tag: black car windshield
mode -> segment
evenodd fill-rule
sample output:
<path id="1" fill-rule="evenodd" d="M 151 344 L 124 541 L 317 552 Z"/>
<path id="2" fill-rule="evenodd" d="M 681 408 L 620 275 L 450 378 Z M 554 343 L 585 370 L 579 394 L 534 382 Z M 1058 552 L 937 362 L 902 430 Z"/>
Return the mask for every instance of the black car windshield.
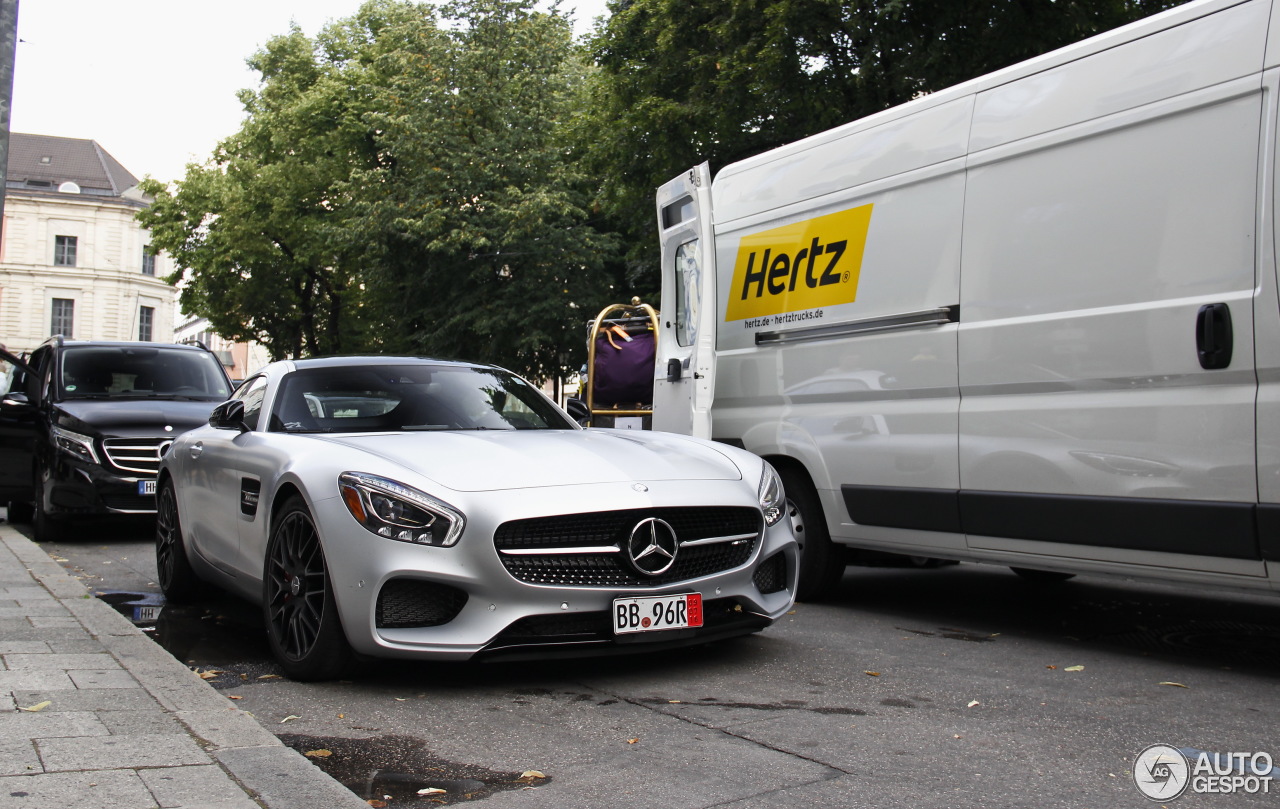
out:
<path id="1" fill-rule="evenodd" d="M 494 369 L 423 364 L 403 365 L 313 368 L 290 373 L 282 382 L 274 403 L 270 431 L 304 432 L 375 432 L 400 431 L 573 429 L 573 424 L 538 391 L 518 376 Z"/>
<path id="2" fill-rule="evenodd" d="M 230 398 L 229 384 L 215 357 L 206 351 L 141 345 L 137 346 L 67 346 L 63 353 L 58 387 L 59 399 L 146 398 L 185 399 L 219 402 Z"/>

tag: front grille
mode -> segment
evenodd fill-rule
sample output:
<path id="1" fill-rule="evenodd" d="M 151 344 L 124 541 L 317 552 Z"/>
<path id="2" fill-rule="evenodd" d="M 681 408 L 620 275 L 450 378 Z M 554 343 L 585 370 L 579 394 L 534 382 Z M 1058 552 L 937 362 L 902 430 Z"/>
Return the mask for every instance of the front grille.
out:
<path id="1" fill-rule="evenodd" d="M 112 438 L 103 440 L 107 458 L 110 464 L 120 470 L 138 476 L 153 478 L 157 475 L 162 451 L 172 442 L 172 438 Z"/>
<path id="2" fill-rule="evenodd" d="M 155 495 L 102 494 L 101 499 L 107 508 L 119 511 L 154 513 L 157 508 Z"/>
<path id="3" fill-rule="evenodd" d="M 608 611 L 552 614 L 527 616 L 516 621 L 504 630 L 488 645 L 489 649 L 517 645 L 556 643 L 597 642 L 614 640 L 611 615 Z M 703 601 L 703 630 L 714 630 L 745 622 L 758 623 L 760 617 L 746 611 L 735 597 Z"/>
<path id="4" fill-rule="evenodd" d="M 565 586 L 596 586 L 646 588 L 707 576 L 747 563 L 759 542 L 762 520 L 757 509 L 734 507 L 681 508 L 639 509 L 558 516 L 512 521 L 499 526 L 493 540 L 505 567 L 515 578 L 526 583 Z M 671 568 L 657 577 L 638 573 L 631 564 L 625 546 L 633 528 L 650 516 L 668 522 L 681 542 L 721 538 L 725 541 L 696 545 L 682 545 Z M 537 553 L 541 549 L 555 552 Z"/>
<path id="5" fill-rule="evenodd" d="M 384 584 L 379 593 L 376 606 L 376 627 L 381 628 L 416 628 L 440 626 L 453 620 L 466 604 L 468 597 L 464 591 L 448 585 L 413 579 L 393 579 Z"/>
<path id="6" fill-rule="evenodd" d="M 780 552 L 775 554 L 759 565 L 753 576 L 753 583 L 762 594 L 768 594 L 778 592 L 786 588 L 787 580 L 787 569 L 785 555 Z"/>

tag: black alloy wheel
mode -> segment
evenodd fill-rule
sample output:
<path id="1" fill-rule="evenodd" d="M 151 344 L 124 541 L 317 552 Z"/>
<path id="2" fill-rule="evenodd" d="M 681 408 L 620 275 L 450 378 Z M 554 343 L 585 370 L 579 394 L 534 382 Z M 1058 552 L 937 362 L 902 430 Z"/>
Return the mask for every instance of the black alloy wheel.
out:
<path id="1" fill-rule="evenodd" d="M 840 585 L 846 566 L 845 551 L 831 540 L 818 496 L 807 476 L 784 465 L 778 468 L 786 494 L 787 515 L 800 548 L 799 572 L 796 597 L 799 601 L 818 602 L 833 596 Z"/>
<path id="2" fill-rule="evenodd" d="M 269 642 L 278 661 L 288 676 L 296 680 L 323 680 L 338 677 L 350 666 L 352 655 L 340 622 L 319 536 L 311 516 L 301 498 L 294 497 L 285 504 L 275 519 L 267 550 L 264 575 L 264 612 Z"/>
<path id="3" fill-rule="evenodd" d="M 157 500 L 155 543 L 158 583 L 167 601 L 175 603 L 187 603 L 201 596 L 205 589 L 202 582 L 194 572 L 185 548 L 174 485 L 169 479 L 162 484 Z"/>

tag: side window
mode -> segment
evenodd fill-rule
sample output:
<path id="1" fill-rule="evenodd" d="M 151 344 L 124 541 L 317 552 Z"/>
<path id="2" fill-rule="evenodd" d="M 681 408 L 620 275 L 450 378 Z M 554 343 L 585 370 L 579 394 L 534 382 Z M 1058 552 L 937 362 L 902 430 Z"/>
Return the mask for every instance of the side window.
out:
<path id="1" fill-rule="evenodd" d="M 245 403 L 244 423 L 252 429 L 258 429 L 258 424 L 260 417 L 267 384 L 266 378 L 262 376 L 257 376 L 246 381 L 237 389 L 232 398 L 241 400 Z"/>
<path id="2" fill-rule="evenodd" d="M 682 347 L 692 346 L 696 340 L 700 298 L 701 275 L 698 259 L 698 240 L 695 239 L 680 246 L 674 258 L 675 263 L 676 319 L 676 341 Z"/>
<path id="3" fill-rule="evenodd" d="M 38 373 L 25 377 L 25 391 L 31 403 L 36 403 L 42 400 L 48 393 L 48 385 L 54 358 L 52 349 L 45 347 L 35 351 L 28 363 Z"/>

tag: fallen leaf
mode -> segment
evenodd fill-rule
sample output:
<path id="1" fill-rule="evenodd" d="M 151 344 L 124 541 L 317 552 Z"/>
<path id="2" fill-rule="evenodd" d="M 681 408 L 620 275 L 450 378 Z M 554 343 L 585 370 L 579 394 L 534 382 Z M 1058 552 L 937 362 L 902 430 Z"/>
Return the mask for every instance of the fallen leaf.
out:
<path id="1" fill-rule="evenodd" d="M 243 698 L 242 696 L 236 695 L 230 695 L 229 694 L 228 699 L 233 700 L 242 700 Z"/>
<path id="2" fill-rule="evenodd" d="M 304 752 L 304 756 L 315 758 L 324 758 L 332 756 L 332 751 L 325 749 L 317 749 Z"/>
<path id="3" fill-rule="evenodd" d="M 447 792 L 445 789 L 433 787 L 428 787 L 417 791 L 417 795 L 423 796 L 439 794 L 443 794 Z"/>
<path id="4" fill-rule="evenodd" d="M 1056 670 L 1058 666 L 1054 665 L 1047 665 L 1046 668 L 1050 670 Z"/>
<path id="5" fill-rule="evenodd" d="M 631 738 L 627 740 L 628 745 L 629 744 L 634 744 L 638 743 L 639 739 L 640 738 Z"/>
<path id="6" fill-rule="evenodd" d="M 387 805 L 385 801 L 377 799 L 371 799 L 367 800 L 368 805 L 369 805 L 375 809 L 386 809 Z"/>
<path id="7" fill-rule="evenodd" d="M 1160 682 L 1159 685 L 1166 686 L 1170 686 L 1184 688 L 1190 688 L 1187 685 L 1180 683 L 1168 681 Z"/>
<path id="8" fill-rule="evenodd" d="M 272 679 L 281 679 L 281 675 L 275 674 L 268 674 L 264 675 L 260 675 L 257 679 L 261 680 Z"/>
<path id="9" fill-rule="evenodd" d="M 28 712 L 38 712 L 43 710 L 51 705 L 51 701 L 46 700 L 29 707 L 20 707 L 20 710 Z"/>
<path id="10" fill-rule="evenodd" d="M 302 717 L 295 715 L 289 715 L 280 721 L 281 724 L 286 723 L 290 721 L 299 719 Z"/>
<path id="11" fill-rule="evenodd" d="M 668 703 L 671 704 L 682 704 L 682 700 L 669 700 Z"/>
<path id="12" fill-rule="evenodd" d="M 962 735 L 958 734 L 953 734 L 953 738 L 957 739 L 961 739 L 963 738 Z"/>
<path id="13" fill-rule="evenodd" d="M 394 698 L 396 702 L 397 701 L 407 701 L 407 698 Z"/>
<path id="14" fill-rule="evenodd" d="M 344 713 L 339 713 L 338 715 L 337 713 L 337 718 L 342 719 L 346 718 Z"/>
<path id="15" fill-rule="evenodd" d="M 207 680 L 214 679 L 224 672 L 219 670 L 211 670 L 201 671 L 197 670 L 196 673 L 202 679 Z"/>
<path id="16" fill-rule="evenodd" d="M 1077 665 L 1073 666 L 1065 667 L 1064 671 L 1076 672 L 1082 671 L 1086 668 L 1082 665 Z"/>
<path id="17" fill-rule="evenodd" d="M 866 670 L 868 671 L 864 671 L 864 674 L 875 677 L 881 676 L 881 672 Z"/>
<path id="18" fill-rule="evenodd" d="M 527 780 L 544 779 L 547 777 L 543 772 L 536 770 L 527 770 L 522 773 L 519 780 Z"/>
<path id="19" fill-rule="evenodd" d="M 971 708 L 977 706 L 981 704 L 978 700 L 971 700 L 967 705 L 967 707 Z"/>

